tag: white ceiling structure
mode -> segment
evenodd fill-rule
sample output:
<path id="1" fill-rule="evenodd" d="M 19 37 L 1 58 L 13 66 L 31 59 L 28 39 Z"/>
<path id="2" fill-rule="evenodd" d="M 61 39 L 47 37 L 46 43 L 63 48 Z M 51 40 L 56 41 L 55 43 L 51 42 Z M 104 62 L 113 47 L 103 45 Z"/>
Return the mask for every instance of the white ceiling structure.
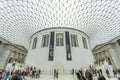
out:
<path id="1" fill-rule="evenodd" d="M 120 0 L 0 0 L 0 36 L 14 43 L 22 45 L 28 48 L 30 43 L 30 37 L 36 32 L 42 29 L 53 27 L 68 27 L 77 29 L 82 31 L 86 33 L 89 37 L 90 44 L 92 48 L 96 45 L 99 44 L 106 42 L 110 40 L 119 35 L 120 35 Z"/>

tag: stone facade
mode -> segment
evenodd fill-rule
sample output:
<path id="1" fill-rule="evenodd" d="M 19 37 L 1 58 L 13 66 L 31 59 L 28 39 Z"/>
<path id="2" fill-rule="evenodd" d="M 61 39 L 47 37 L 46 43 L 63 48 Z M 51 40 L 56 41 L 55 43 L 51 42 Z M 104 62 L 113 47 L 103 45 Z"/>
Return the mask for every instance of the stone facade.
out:
<path id="1" fill-rule="evenodd" d="M 93 51 L 93 55 L 94 55 L 95 62 L 103 62 L 104 59 L 107 59 L 111 61 L 112 62 L 112 66 L 115 67 L 120 68 L 120 63 L 119 65 L 120 57 L 120 46 L 118 40 L 120 40 L 120 36 L 117 37 L 108 42 L 98 45 L 95 47 L 94 47 L 92 51 Z"/>
<path id="2" fill-rule="evenodd" d="M 4 69 L 7 63 L 14 60 L 19 63 L 24 63 L 27 53 L 27 49 L 20 45 L 14 44 L 10 42 L 5 39 L 4 40 L 1 36 L 0 38 L 0 61 L 1 61 L 0 65 L 0 69 Z"/>

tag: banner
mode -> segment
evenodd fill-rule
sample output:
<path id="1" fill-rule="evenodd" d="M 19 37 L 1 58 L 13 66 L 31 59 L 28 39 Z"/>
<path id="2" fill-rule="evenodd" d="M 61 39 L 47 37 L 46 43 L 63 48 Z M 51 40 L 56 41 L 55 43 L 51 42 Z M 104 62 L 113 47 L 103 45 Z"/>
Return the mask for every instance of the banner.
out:
<path id="1" fill-rule="evenodd" d="M 51 61 L 53 61 L 54 55 L 54 32 L 51 32 L 50 37 L 50 41 L 49 52 L 49 56 L 48 60 Z"/>
<path id="2" fill-rule="evenodd" d="M 66 50 L 67 56 L 67 60 L 72 60 L 71 53 L 70 41 L 69 36 L 69 32 L 66 31 L 65 33 L 66 45 Z"/>

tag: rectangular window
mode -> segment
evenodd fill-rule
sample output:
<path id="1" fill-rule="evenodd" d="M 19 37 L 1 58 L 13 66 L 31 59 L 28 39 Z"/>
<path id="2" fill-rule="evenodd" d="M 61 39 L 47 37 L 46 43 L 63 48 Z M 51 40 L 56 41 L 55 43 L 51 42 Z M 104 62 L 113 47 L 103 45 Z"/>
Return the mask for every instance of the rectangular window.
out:
<path id="1" fill-rule="evenodd" d="M 63 34 L 61 33 L 57 33 L 56 36 L 56 46 L 64 46 Z"/>
<path id="2" fill-rule="evenodd" d="M 37 42 L 37 38 L 38 37 L 34 38 L 32 48 L 33 49 L 37 48 L 36 47 Z"/>
<path id="3" fill-rule="evenodd" d="M 71 34 L 71 45 L 74 47 L 78 47 L 78 44 L 77 35 L 73 34 Z"/>
<path id="4" fill-rule="evenodd" d="M 42 47 L 48 47 L 49 39 L 49 34 L 45 34 L 47 35 L 43 35 L 42 38 Z"/>
<path id="5" fill-rule="evenodd" d="M 87 42 L 86 43 L 86 38 L 82 37 L 83 44 L 84 48 L 88 49 Z"/>

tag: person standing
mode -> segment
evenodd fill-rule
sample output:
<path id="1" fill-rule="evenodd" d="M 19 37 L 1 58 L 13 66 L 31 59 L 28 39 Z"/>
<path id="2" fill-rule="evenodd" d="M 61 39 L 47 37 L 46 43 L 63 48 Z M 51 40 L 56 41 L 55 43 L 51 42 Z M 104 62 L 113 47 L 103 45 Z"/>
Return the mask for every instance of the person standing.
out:
<path id="1" fill-rule="evenodd" d="M 41 70 L 40 69 L 36 71 L 36 78 L 40 78 Z"/>
<path id="2" fill-rule="evenodd" d="M 87 80 L 93 80 L 93 75 L 91 71 L 91 67 L 90 67 L 86 70 L 85 75 Z"/>
<path id="3" fill-rule="evenodd" d="M 104 63 L 105 70 L 108 78 L 109 76 L 110 78 L 109 66 L 108 62 L 105 58 L 103 65 Z"/>
<path id="4" fill-rule="evenodd" d="M 57 68 L 56 74 L 56 78 L 60 77 L 59 76 L 59 72 Z"/>
<path id="5" fill-rule="evenodd" d="M 72 69 L 72 75 L 74 75 L 74 69 Z"/>
<path id="6" fill-rule="evenodd" d="M 35 66 L 32 72 L 32 78 L 35 78 L 36 71 L 36 67 Z"/>
<path id="7" fill-rule="evenodd" d="M 11 76 L 12 73 L 14 73 L 12 72 L 16 70 L 15 67 L 16 62 L 14 61 L 12 62 L 7 64 L 5 71 L 6 71 L 6 75 L 5 80 L 10 80 Z"/>
<path id="8" fill-rule="evenodd" d="M 57 73 L 55 68 L 54 71 L 54 80 L 56 77 L 56 73 Z"/>
<path id="9" fill-rule="evenodd" d="M 20 73 L 20 77 L 25 80 L 25 70 L 22 66 L 22 64 L 19 69 Z"/>

